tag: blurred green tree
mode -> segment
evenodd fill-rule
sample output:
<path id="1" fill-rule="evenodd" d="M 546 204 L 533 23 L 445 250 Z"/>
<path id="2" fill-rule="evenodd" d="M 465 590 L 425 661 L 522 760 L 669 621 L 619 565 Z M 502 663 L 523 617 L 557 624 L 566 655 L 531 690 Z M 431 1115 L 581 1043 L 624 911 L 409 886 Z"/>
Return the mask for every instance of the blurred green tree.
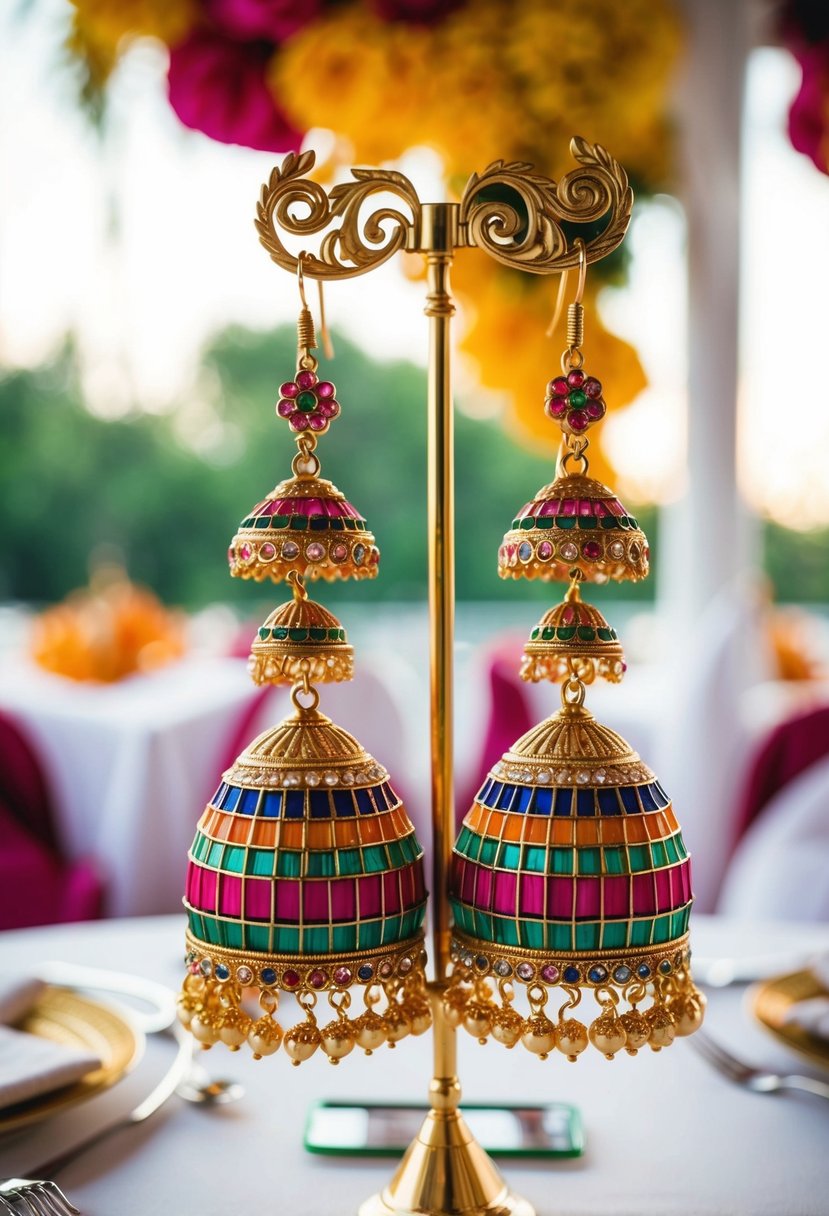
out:
<path id="1" fill-rule="evenodd" d="M 139 414 L 113 422 L 94 417 L 84 406 L 73 348 L 69 345 L 52 364 L 0 378 L 0 413 L 5 441 L 0 449 L 0 488 L 4 546 L 0 599 L 51 603 L 86 581 L 95 552 L 117 553 L 132 578 L 153 588 L 166 602 L 195 608 L 213 601 L 229 602 L 251 612 L 272 605 L 274 591 L 228 578 L 224 553 L 237 521 L 289 470 L 294 447 L 288 427 L 274 416 L 275 389 L 295 365 L 295 335 L 290 327 L 262 334 L 231 327 L 204 352 L 205 383 L 210 397 L 201 433 L 197 401 L 163 416 Z M 325 589 L 327 600 L 417 600 L 426 595 L 426 382 L 424 370 L 403 362 L 377 362 L 339 336 L 331 369 L 343 406 L 342 416 L 319 446 L 324 472 L 356 503 L 377 535 L 383 555 L 379 579 L 359 586 L 336 584 Z M 475 421 L 457 412 L 457 597 L 468 600 L 531 599 L 549 601 L 556 592 L 542 584 L 526 582 L 519 590 L 496 577 L 496 549 L 516 510 L 554 473 L 552 462 L 514 444 L 496 421 Z M 594 598 L 650 599 L 654 579 L 643 584 L 599 589 Z M 653 534 L 654 512 L 643 513 L 643 525 Z"/>

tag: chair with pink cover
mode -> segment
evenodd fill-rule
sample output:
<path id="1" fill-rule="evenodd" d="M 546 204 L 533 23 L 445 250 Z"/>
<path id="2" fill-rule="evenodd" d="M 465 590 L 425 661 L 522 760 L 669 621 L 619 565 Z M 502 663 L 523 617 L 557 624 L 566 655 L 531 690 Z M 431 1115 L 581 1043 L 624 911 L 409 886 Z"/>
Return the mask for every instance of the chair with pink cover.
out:
<path id="1" fill-rule="evenodd" d="M 103 907 L 104 885 L 92 862 L 85 859 L 70 860 L 63 856 L 55 823 L 49 789 L 37 757 L 15 721 L 0 714 L 0 896 L 0 928 L 5 929 L 100 918 Z"/>

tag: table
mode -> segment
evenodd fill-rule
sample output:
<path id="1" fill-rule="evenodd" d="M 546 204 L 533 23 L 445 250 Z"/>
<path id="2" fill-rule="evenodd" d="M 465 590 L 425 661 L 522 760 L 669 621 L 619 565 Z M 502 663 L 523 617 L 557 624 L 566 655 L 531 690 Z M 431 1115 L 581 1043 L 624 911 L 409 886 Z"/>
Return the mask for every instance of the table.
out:
<path id="1" fill-rule="evenodd" d="M 180 906 L 187 855 L 197 821 L 216 784 L 238 718 L 257 691 L 248 678 L 244 659 L 201 658 L 181 661 L 155 673 L 104 686 L 68 681 L 20 660 L 6 662 L 0 675 L 0 706 L 21 725 L 45 767 L 59 817 L 58 830 L 68 857 L 94 856 L 108 881 L 107 912 L 115 916 L 171 912 Z"/>
<path id="2" fill-rule="evenodd" d="M 560 1058 L 541 1063 L 520 1048 L 509 1052 L 492 1043 L 482 1048 L 461 1032 L 461 1077 L 467 1099 L 571 1100 L 581 1107 L 589 1141 L 583 1159 L 558 1163 L 505 1163 L 504 1171 L 515 1190 L 535 1203 L 539 1216 L 820 1216 L 829 1209 L 829 1103 L 806 1097 L 769 1097 L 750 1094 L 719 1077 L 683 1041 L 660 1053 L 605 1060 L 590 1051 L 573 1066 Z M 335 1069 L 322 1058 L 292 1069 L 284 1055 L 260 1062 L 216 1048 L 203 1057 L 214 1074 L 242 1079 L 248 1094 L 236 1105 L 206 1110 L 174 1100 L 147 1125 L 125 1131 L 65 1170 L 60 1182 L 87 1216 L 227 1216 L 247 1212 L 316 1216 L 354 1213 L 362 1200 L 389 1180 L 393 1161 L 331 1161 L 307 1156 L 302 1147 L 303 1113 L 314 1097 L 421 1100 L 431 1066 L 429 1035 L 369 1059 L 351 1056 Z M 18 931 L 0 936 L 0 965 L 6 973 L 53 957 L 130 971 L 178 985 L 183 921 L 181 916 Z M 139 1100 L 154 1082 L 147 1072 L 162 1044 L 156 1042 L 145 1063 L 115 1089 L 59 1120 L 0 1145 L 0 1177 L 23 1171 L 47 1150 L 56 1151 Z M 792 951 L 829 948 L 829 926 L 739 925 L 714 917 L 697 917 L 693 940 L 698 955 L 780 955 L 782 971 Z M 743 1007 L 744 989 L 732 988 L 711 993 L 708 1023 L 711 1032 L 752 1059 L 789 1066 L 796 1060 L 750 1021 Z"/>

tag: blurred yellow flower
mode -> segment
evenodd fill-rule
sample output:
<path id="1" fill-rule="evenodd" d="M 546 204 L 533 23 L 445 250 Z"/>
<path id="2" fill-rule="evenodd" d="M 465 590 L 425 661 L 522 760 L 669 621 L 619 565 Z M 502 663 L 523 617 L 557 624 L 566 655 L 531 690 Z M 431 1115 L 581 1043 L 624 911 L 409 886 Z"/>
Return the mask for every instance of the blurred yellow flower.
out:
<path id="1" fill-rule="evenodd" d="M 100 56 L 109 52 L 114 63 L 124 38 L 145 36 L 157 38 L 169 46 L 181 41 L 194 25 L 198 15 L 198 0 L 70 0 L 75 9 L 70 44 L 92 47 Z"/>

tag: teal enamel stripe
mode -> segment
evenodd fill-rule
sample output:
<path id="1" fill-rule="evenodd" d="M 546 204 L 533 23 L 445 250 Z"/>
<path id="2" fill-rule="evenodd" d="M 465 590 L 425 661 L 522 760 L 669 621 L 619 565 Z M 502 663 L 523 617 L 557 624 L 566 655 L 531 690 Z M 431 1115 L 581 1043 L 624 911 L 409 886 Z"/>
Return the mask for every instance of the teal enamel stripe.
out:
<path id="1" fill-rule="evenodd" d="M 367 530 L 366 520 L 347 517 L 308 516 L 300 515 L 268 515 L 248 517 L 241 522 L 239 528 L 254 528 L 258 530 L 281 531 L 347 531 L 358 532 Z"/>
<path id="2" fill-rule="evenodd" d="M 578 641 L 589 642 L 598 640 L 603 642 L 618 641 L 618 636 L 615 630 L 609 627 L 603 627 L 595 628 L 591 626 L 580 625 L 578 626 L 561 626 L 557 627 L 547 626 L 538 626 L 533 629 L 530 635 L 530 641 Z"/>
<path id="3" fill-rule="evenodd" d="M 321 878 L 363 875 L 397 870 L 419 859 L 424 854 L 414 831 L 394 841 L 351 849 L 300 851 L 242 846 L 212 840 L 198 830 L 191 849 L 191 857 L 209 868 L 235 874 L 245 874 L 258 877 Z"/>
<path id="4" fill-rule="evenodd" d="M 480 836 L 464 825 L 453 851 L 474 862 L 497 869 L 546 874 L 574 875 L 627 874 L 649 872 L 687 859 L 688 854 L 680 832 L 663 840 L 641 845 L 571 848 L 511 843 Z"/>
<path id="5" fill-rule="evenodd" d="M 403 941 L 417 933 L 423 922 L 426 903 L 401 915 L 344 925 L 326 926 L 265 925 L 226 919 L 188 910 L 189 928 L 194 936 L 207 944 L 266 953 L 319 954 L 366 950 Z"/>
<path id="6" fill-rule="evenodd" d="M 670 913 L 651 918 L 597 922 L 555 922 L 508 918 L 474 909 L 456 899 L 450 899 L 455 925 L 461 931 L 490 944 L 560 952 L 634 948 L 663 944 L 687 933 L 691 905 Z"/>
<path id="7" fill-rule="evenodd" d="M 610 515 L 598 517 L 590 516 L 559 516 L 526 516 L 512 520 L 512 530 L 523 531 L 556 529 L 567 530 L 594 531 L 598 529 L 607 530 L 637 530 L 639 526 L 635 517 Z"/>
<path id="8" fill-rule="evenodd" d="M 318 643 L 347 641 L 346 631 L 341 628 L 294 628 L 278 627 L 270 628 L 263 626 L 258 629 L 258 638 L 262 641 L 268 640 Z"/>

